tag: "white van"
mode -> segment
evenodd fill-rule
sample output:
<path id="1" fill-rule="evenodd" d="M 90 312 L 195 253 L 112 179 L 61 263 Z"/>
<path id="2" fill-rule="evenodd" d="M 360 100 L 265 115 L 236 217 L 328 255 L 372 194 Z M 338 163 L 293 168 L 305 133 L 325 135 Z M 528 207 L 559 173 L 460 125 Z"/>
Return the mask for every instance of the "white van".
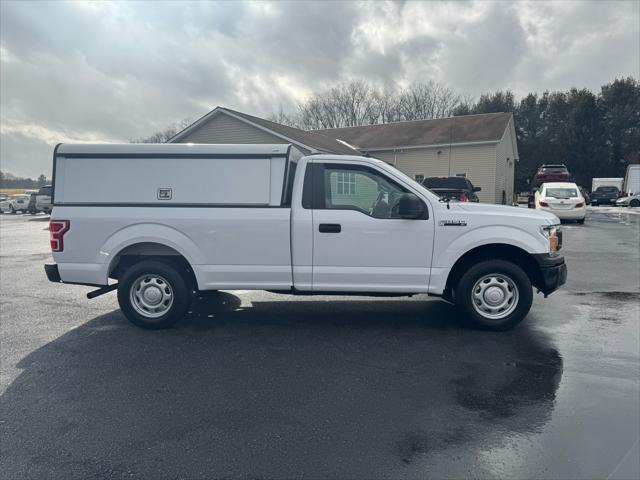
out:
<path id="1" fill-rule="evenodd" d="M 457 305 L 462 313 L 482 328 L 502 330 L 512 327 L 526 317 L 532 302 L 533 286 L 546 296 L 565 283 L 567 271 L 560 249 L 562 239 L 556 215 L 504 206 L 444 201 L 390 165 L 372 158 L 323 154 L 304 157 L 290 145 L 127 144 L 123 145 L 58 145 L 54 151 L 53 204 L 50 227 L 54 264 L 44 266 L 50 281 L 100 286 L 89 298 L 117 288 L 121 309 L 132 322 L 147 329 L 171 326 L 187 312 L 194 290 L 261 289 L 287 294 L 348 294 L 406 296 L 422 293 L 438 296 Z"/>

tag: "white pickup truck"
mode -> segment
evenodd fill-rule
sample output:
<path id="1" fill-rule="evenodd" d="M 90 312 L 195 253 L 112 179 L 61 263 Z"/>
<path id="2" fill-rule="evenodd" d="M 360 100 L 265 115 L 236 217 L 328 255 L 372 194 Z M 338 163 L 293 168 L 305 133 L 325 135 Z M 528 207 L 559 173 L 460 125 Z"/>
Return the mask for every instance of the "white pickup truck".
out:
<path id="1" fill-rule="evenodd" d="M 258 289 L 287 294 L 348 294 L 402 296 L 424 293 L 441 297 L 457 306 L 462 315 L 483 329 L 504 330 L 520 322 L 531 308 L 534 287 L 546 296 L 566 281 L 567 272 L 563 256 L 559 252 L 562 240 L 558 219 L 553 214 L 514 207 L 444 201 L 387 163 L 373 158 L 324 154 L 304 156 L 290 145 L 202 145 L 184 144 L 58 145 L 54 151 L 53 204 L 50 226 L 50 241 L 55 263 L 44 266 L 50 281 L 101 287 L 87 295 L 91 298 L 117 288 L 120 307 L 128 319 L 142 328 L 164 328 L 172 325 L 187 313 L 194 290 Z"/>

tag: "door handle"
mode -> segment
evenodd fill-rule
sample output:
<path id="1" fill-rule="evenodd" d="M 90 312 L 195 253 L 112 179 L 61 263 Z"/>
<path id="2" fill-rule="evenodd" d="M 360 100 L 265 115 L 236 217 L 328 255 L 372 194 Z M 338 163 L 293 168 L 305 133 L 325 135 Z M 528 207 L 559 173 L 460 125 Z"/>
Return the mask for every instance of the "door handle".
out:
<path id="1" fill-rule="evenodd" d="M 319 224 L 319 232 L 324 233 L 340 233 L 341 231 L 341 225 L 339 224 Z"/>

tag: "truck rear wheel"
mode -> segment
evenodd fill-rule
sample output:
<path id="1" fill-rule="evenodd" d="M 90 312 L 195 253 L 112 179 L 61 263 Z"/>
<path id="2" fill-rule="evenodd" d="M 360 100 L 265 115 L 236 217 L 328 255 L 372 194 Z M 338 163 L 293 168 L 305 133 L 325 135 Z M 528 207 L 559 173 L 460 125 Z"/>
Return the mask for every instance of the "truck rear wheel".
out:
<path id="1" fill-rule="evenodd" d="M 522 321 L 530 310 L 533 296 L 531 283 L 526 273 L 518 266 L 513 263 L 502 260 L 491 260 L 481 262 L 471 267 L 461 278 L 455 290 L 456 305 L 474 325 L 483 329 L 500 331 L 510 329 Z"/>
<path id="2" fill-rule="evenodd" d="M 191 293 L 186 279 L 172 265 L 156 260 L 144 260 L 131 266 L 123 273 L 118 285 L 118 301 L 123 314 L 134 324 L 145 329 L 161 329 L 171 327 L 185 315 L 191 303 Z"/>

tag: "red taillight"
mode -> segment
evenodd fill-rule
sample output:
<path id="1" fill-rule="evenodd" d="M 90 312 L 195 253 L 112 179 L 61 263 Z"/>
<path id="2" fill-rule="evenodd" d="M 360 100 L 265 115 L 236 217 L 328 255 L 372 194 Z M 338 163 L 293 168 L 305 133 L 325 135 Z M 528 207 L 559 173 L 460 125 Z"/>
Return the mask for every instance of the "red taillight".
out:
<path id="1" fill-rule="evenodd" d="M 467 196 L 463 193 L 461 193 L 458 198 L 459 201 L 464 202 L 468 201 L 468 200 Z"/>
<path id="2" fill-rule="evenodd" d="M 50 243 L 52 252 L 62 252 L 64 247 L 63 242 L 63 236 L 70 228 L 70 221 L 66 220 L 51 220 L 49 224 L 50 236 Z"/>
<path id="3" fill-rule="evenodd" d="M 580 208 L 584 206 L 584 203 L 580 202 L 581 203 L 577 203 L 575 206 L 575 208 Z"/>
<path id="4" fill-rule="evenodd" d="M 541 201 L 539 203 L 541 207 L 547 207 L 549 206 L 547 202 Z"/>

